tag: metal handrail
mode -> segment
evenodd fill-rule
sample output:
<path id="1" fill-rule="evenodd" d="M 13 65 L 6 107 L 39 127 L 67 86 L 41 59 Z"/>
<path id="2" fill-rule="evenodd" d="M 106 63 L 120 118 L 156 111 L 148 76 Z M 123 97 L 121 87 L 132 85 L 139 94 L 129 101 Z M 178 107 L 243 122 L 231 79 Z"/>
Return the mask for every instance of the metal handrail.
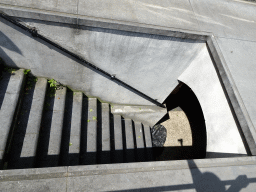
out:
<path id="1" fill-rule="evenodd" d="M 30 27 L 26 26 L 15 20 L 11 17 L 1 12 L 0 15 L 1 17 L 19 27 L 30 33 L 31 33 L 32 36 L 35 37 L 39 38 L 48 43 L 52 45 L 60 50 L 64 52 L 88 66 L 105 75 L 111 79 L 112 81 L 117 82 L 121 84 L 125 87 L 130 89 L 134 92 L 158 106 L 166 108 L 165 107 L 165 106 L 159 102 L 157 100 L 150 97 L 133 87 L 129 85 L 121 80 L 115 77 L 115 75 L 112 75 L 98 67 L 88 62 L 80 56 L 68 50 L 61 46 L 38 33 L 38 32 L 35 27 Z"/>

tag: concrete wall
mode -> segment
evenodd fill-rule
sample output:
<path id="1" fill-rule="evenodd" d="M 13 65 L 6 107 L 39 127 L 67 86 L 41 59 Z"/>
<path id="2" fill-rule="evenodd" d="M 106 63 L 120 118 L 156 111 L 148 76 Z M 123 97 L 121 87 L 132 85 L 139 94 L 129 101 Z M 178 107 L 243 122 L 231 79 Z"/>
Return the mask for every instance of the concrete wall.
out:
<path id="1" fill-rule="evenodd" d="M 162 103 L 171 92 L 178 84 L 177 78 L 194 59 L 205 44 L 202 40 L 193 40 L 170 37 L 129 32 L 81 26 L 79 30 L 69 25 L 34 20 L 22 19 L 25 23 L 37 28 L 41 34 L 45 36 L 64 47 L 80 55 L 88 61 L 120 79 L 154 99 Z M 2 34 L 0 38 L 1 49 L 0 54 L 6 62 L 7 65 L 31 69 L 36 76 L 42 76 L 52 78 L 75 89 L 83 91 L 90 96 L 94 96 L 111 103 L 128 104 L 153 105 L 152 103 L 144 99 L 121 86 L 114 83 L 100 74 L 91 70 L 68 57 L 60 51 L 55 49 L 49 44 L 33 38 L 29 34 L 7 22 L 1 19 L 0 25 Z"/>
<path id="2" fill-rule="evenodd" d="M 231 153 L 239 155 L 247 154 L 235 121 L 230 109 L 222 88 L 206 46 L 204 48 L 197 57 L 191 64 L 182 74 L 178 79 L 190 87 L 193 91 L 197 97 L 201 106 L 204 115 L 206 127 L 207 137 L 207 158 L 212 158 L 211 154 L 218 153 Z"/>

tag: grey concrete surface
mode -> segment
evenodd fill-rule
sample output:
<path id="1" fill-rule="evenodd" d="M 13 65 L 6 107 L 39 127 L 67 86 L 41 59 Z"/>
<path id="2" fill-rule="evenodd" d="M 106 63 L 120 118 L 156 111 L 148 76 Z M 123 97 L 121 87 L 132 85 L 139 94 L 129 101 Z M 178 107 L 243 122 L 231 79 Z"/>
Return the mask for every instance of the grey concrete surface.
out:
<path id="1" fill-rule="evenodd" d="M 146 148 L 152 148 L 152 139 L 151 134 L 150 127 L 145 125 L 144 128 L 145 140 Z"/>
<path id="2" fill-rule="evenodd" d="M 191 5 L 198 21 L 200 30 L 210 32 L 214 34 L 215 36 L 229 38 L 240 39 L 254 41 L 256 40 L 255 34 L 256 32 L 256 8 L 255 4 L 249 4 L 245 2 L 241 1 L 217 0 L 218 1 L 204 0 L 191 0 Z"/>
<path id="3" fill-rule="evenodd" d="M 226 61 L 228 70 L 232 75 L 232 80 L 234 81 L 235 85 L 234 85 L 239 92 L 236 92 L 236 96 L 239 100 L 242 106 L 243 112 L 245 115 L 246 120 L 248 123 L 255 142 L 256 140 L 256 110 L 255 106 L 256 90 L 253 85 L 256 85 L 255 73 L 256 75 L 256 54 L 255 56 L 256 43 L 254 42 L 239 40 L 234 40 L 223 38 L 217 38 L 217 41 L 220 48 Z"/>
<path id="4" fill-rule="evenodd" d="M 234 80 L 225 60 L 217 41 L 215 37 L 211 36 L 212 37 L 208 38 L 207 43 L 209 49 L 211 53 L 212 59 L 213 59 L 216 71 L 223 86 L 223 89 L 228 99 L 231 110 L 233 111 L 234 119 L 236 119 L 239 130 L 241 133 L 244 143 L 247 143 L 246 147 L 249 155 L 250 154 L 255 155 L 256 153 L 256 143 L 254 138 L 253 137 L 253 130 L 251 127 L 252 123 L 246 119 L 248 119 L 248 114 L 242 111 L 246 111 L 245 107 L 241 101 L 241 96 L 240 98 L 239 92 L 235 84 Z"/>
<path id="5" fill-rule="evenodd" d="M 132 120 L 130 119 L 126 119 L 124 120 L 125 122 L 125 126 L 126 146 L 127 149 L 133 149 L 135 148 L 134 144 L 133 131 Z"/>
<path id="6" fill-rule="evenodd" d="M 88 110 L 88 120 L 87 137 L 88 137 L 87 142 L 87 152 L 96 152 L 97 150 L 97 99 L 95 98 L 89 98 Z"/>
<path id="7" fill-rule="evenodd" d="M 109 108 L 110 108 L 109 104 L 105 103 L 102 103 L 102 133 L 102 151 L 110 151 L 111 148 L 110 143 L 110 112 Z"/>
<path id="8" fill-rule="evenodd" d="M 153 1 L 141 0 L 137 1 L 133 0 L 117 1 L 109 1 L 107 2 L 103 0 L 94 1 L 92 0 L 80 0 L 78 6 L 78 14 L 81 15 L 91 16 L 99 18 L 108 18 L 114 20 L 128 21 L 136 23 L 142 23 L 154 25 L 174 27 L 177 28 L 185 28 L 195 30 L 199 29 L 197 21 L 192 9 L 191 5 L 189 0 L 175 1 L 171 2 L 167 0 L 160 0 Z"/>
<path id="9" fill-rule="evenodd" d="M 233 153 L 240 154 L 246 154 L 246 151 L 240 135 L 235 121 L 231 112 L 227 101 L 211 59 L 206 46 L 195 60 L 183 73 L 178 79 L 190 87 L 193 91 L 197 97 L 201 106 L 204 116 L 206 125 L 207 139 L 207 152 Z M 206 156 L 210 158 L 210 153 Z M 206 75 L 209 78 L 205 78 Z"/>
<path id="10" fill-rule="evenodd" d="M 69 152 L 71 154 L 75 154 L 79 155 L 80 151 L 80 147 L 81 131 L 82 111 L 82 100 L 83 96 L 81 92 L 74 92 L 73 95 L 73 101 L 72 112 L 72 116 L 70 132 Z"/>
<path id="11" fill-rule="evenodd" d="M 1 191 L 5 192 L 12 191 L 18 191 L 22 192 L 33 191 L 51 191 L 62 192 L 66 190 L 66 178 L 50 178 L 52 179 L 36 180 L 30 180 L 18 181 L 14 181 L 4 182 L 0 184 L 0 187 Z"/>
<path id="12" fill-rule="evenodd" d="M 197 160 L 167 161 L 140 163 L 119 164 L 90 166 L 79 166 L 37 169 L 17 170 L 0 171 L 0 191 L 27 191 L 31 189 L 41 189 L 44 191 L 56 191 L 60 189 L 63 191 L 84 191 L 85 189 L 89 191 L 185 191 L 207 191 L 211 189 L 214 191 L 254 191 L 256 183 L 255 172 L 255 165 L 256 161 L 255 157 L 247 157 L 243 158 L 234 158 L 212 159 Z"/>
<path id="13" fill-rule="evenodd" d="M 170 3 L 166 0 L 162 1 L 154 0 L 149 2 L 144 0 L 135 1 L 133 0 L 119 1 L 113 0 L 106 2 L 102 0 L 93 1 L 91 0 L 69 1 L 61 2 L 55 0 L 49 1 L 46 5 L 46 1 L 25 1 L 20 0 L 16 1 L 6 1 L 0 2 L 4 5 L 15 5 L 16 9 L 20 7 L 27 7 L 33 10 L 42 10 L 54 12 L 71 14 L 75 17 L 81 18 L 84 16 L 91 18 L 108 20 L 108 22 L 113 23 L 117 21 L 122 22 L 138 24 L 144 24 L 167 27 L 171 27 L 175 29 L 186 29 L 192 31 L 204 31 L 213 33 L 218 36 L 244 39 L 251 40 L 255 40 L 255 24 L 256 20 L 255 11 L 256 7 L 254 3 L 236 0 L 220 0 L 216 1 L 206 0 L 201 1 L 197 0 L 187 1 L 189 0 L 175 0 Z M 246 33 L 244 33 L 244 29 L 246 29 Z"/>
<path id="14" fill-rule="evenodd" d="M 86 157 L 88 165 L 89 164 L 96 164 L 97 162 L 96 153 L 98 149 L 97 146 L 97 140 L 98 134 L 97 129 L 98 125 L 97 120 L 98 122 L 97 109 L 97 99 L 95 98 L 89 98 L 88 101 L 88 111 L 87 130 L 87 143 L 86 148 L 87 146 L 86 153 L 87 151 Z"/>
<path id="15" fill-rule="evenodd" d="M 63 122 L 65 107 L 66 91 L 66 87 L 62 88 L 64 89 L 56 90 L 53 109 L 52 117 L 52 121 L 50 130 L 50 134 L 48 150 L 48 155 L 51 156 L 49 155 L 59 156 L 61 148 L 61 135 L 63 126 Z M 53 164 L 58 165 L 58 159 L 57 162 L 53 162 Z"/>
<path id="16" fill-rule="evenodd" d="M 168 6 L 165 1 L 160 2 L 158 1 L 147 2 L 141 1 L 134 2 L 130 1 L 124 1 L 118 4 L 121 9 L 122 10 L 125 5 L 128 8 L 124 11 L 116 10 L 115 13 L 107 11 L 115 9 L 115 1 L 98 4 L 102 1 L 98 1 L 93 5 L 91 5 L 91 9 L 87 12 L 94 15 L 76 15 L 77 18 L 95 18 L 95 21 L 99 19 L 114 23 L 126 23 L 143 26 L 145 23 L 144 18 L 149 18 L 146 23 L 148 25 L 154 25 L 156 21 L 155 18 L 164 18 L 168 17 L 168 19 L 159 19 L 159 20 L 156 26 L 159 28 L 164 27 L 180 30 L 188 30 L 213 33 L 217 37 L 220 44 L 221 52 L 224 56 L 225 60 L 229 60 L 229 51 L 230 47 L 227 44 L 234 46 L 240 46 L 235 49 L 242 54 L 244 48 L 243 48 L 242 44 L 248 48 L 255 47 L 255 12 L 255 4 L 248 3 L 243 1 L 220 0 L 216 1 L 204 0 L 203 1 L 191 0 L 188 5 L 188 1 L 175 1 L 172 5 Z M 230 68 L 232 68 L 235 59 L 237 63 L 231 71 L 231 76 L 233 79 L 238 78 L 232 86 L 237 87 L 237 92 L 236 96 L 242 96 L 238 100 L 240 105 L 245 107 L 242 112 L 248 114 L 246 118 L 250 125 L 250 130 L 254 133 L 254 115 L 255 103 L 251 100 L 254 96 L 253 88 L 248 91 L 249 84 L 254 82 L 246 72 L 234 70 L 235 67 L 243 66 L 242 56 L 236 57 L 232 57 L 232 61 L 227 62 Z M 6 51 L 14 51 L 19 54 L 21 54 L 20 50 L 16 47 L 12 45 L 11 47 L 5 45 L 2 52 L 1 52 L 10 63 L 15 63 L 7 56 Z M 253 67 L 255 51 L 253 49 L 246 54 L 248 60 L 252 67 Z M 27 66 L 25 59 L 20 58 L 20 66 Z M 172 19 L 176 13 L 177 15 L 176 21 L 169 19 L 169 15 Z M 60 35 L 58 41 L 61 45 L 65 39 L 61 39 Z M 242 83 L 248 86 L 243 87 L 239 79 L 245 81 Z M 96 12 L 99 10 L 92 9 L 95 7 L 103 10 L 100 12 Z M 77 13 L 85 14 L 83 11 L 78 9 Z M 143 14 L 142 16 L 136 11 L 140 9 Z M 62 77 L 65 72 L 69 76 L 68 71 L 62 71 Z M 102 94 L 98 92 L 97 93 L 93 92 L 94 96 Z M 237 43 L 238 40 L 243 40 L 243 43 Z M 79 33 L 82 31 L 78 29 L 75 33 Z M 4 42 L 6 42 L 8 38 L 4 37 Z M 144 103 L 136 99 L 135 100 L 139 103 Z M 85 1 L 80 1 L 81 6 Z M 190 16 L 189 20 L 186 20 L 188 15 Z M 186 22 L 190 22 L 190 24 L 185 25 Z M 22 2 L 18 5 L 22 7 Z M 234 77 L 232 73 L 236 71 Z M 110 101 L 106 97 L 105 101 Z M 42 8 L 44 9 L 49 11 L 48 8 Z M 48 72 L 51 76 L 55 75 Z M 239 87 L 235 84 L 240 83 Z M 175 22 L 179 19 L 179 23 Z M 38 22 L 38 26 L 40 26 L 40 22 Z M 85 21 L 82 25 L 86 25 Z M 88 21 L 88 25 L 92 24 Z M 79 37 L 76 41 L 80 41 Z M 122 18 L 119 20 L 116 18 Z M 87 1 L 89 3 L 92 1 Z"/>
<path id="17" fill-rule="evenodd" d="M 81 27 L 81 29 L 70 28 L 70 26 L 57 25 L 49 23 L 29 21 L 27 19 L 27 23 L 40 29 L 40 33 L 69 49 L 82 56 L 88 61 L 120 79 L 128 84 L 161 103 L 179 83 L 175 80 L 192 61 L 204 44 L 201 40 L 188 40 L 152 35 L 133 33 L 95 28 Z M 126 90 L 128 96 L 122 95 L 121 86 L 111 86 L 116 83 L 105 80 L 97 74 L 92 73 L 89 69 L 71 60 L 67 63 L 61 55 L 49 53 L 54 58 L 50 59 L 56 64 L 51 67 L 57 79 L 63 83 L 83 91 L 88 95 L 98 97 L 102 100 L 113 103 L 128 104 L 138 104 L 139 100 L 142 105 L 153 105 L 152 103 L 131 93 Z M 39 65 L 27 66 L 25 68 L 31 68 L 32 72 L 40 76 L 48 75 L 53 75 L 48 70 Z M 4 49 L 5 55 L 14 60 L 18 59 L 19 56 L 15 58 L 10 51 Z M 32 57 L 28 50 L 24 51 L 25 57 Z M 68 74 L 74 78 L 69 79 L 62 77 Z M 61 69 L 63 65 L 67 66 L 71 70 Z M 10 39 L 17 32 L 13 31 L 14 34 L 7 35 Z M 37 42 L 30 39 L 36 46 L 40 46 Z M 15 65 L 22 67 L 19 63 L 14 61 Z M 58 61 L 63 60 L 61 67 Z M 14 41 L 17 47 L 19 42 Z M 76 84 L 81 81 L 85 84 Z M 23 49 L 27 43 L 22 45 Z M 4 57 L 8 62 L 8 58 Z M 76 71 L 76 75 L 72 74 Z M 102 91 L 104 87 L 104 94 Z"/>
<path id="18" fill-rule="evenodd" d="M 113 135 L 112 137 L 111 134 L 114 131 L 110 129 L 113 124 L 113 119 L 110 118 L 113 117 L 111 113 L 110 115 L 110 105 L 107 103 L 102 103 L 101 106 L 101 110 L 102 114 L 101 115 L 101 119 L 100 126 L 102 131 L 101 132 L 101 150 L 100 148 L 101 154 L 101 163 L 110 163 L 111 161 L 111 142 L 113 145 Z M 111 140 L 112 138 L 112 142 Z"/>
<path id="19" fill-rule="evenodd" d="M 139 149 L 144 148 L 144 144 L 143 131 L 142 126 L 140 122 L 134 122 L 135 128 L 134 127 L 135 132 L 136 144 L 136 148 Z"/>
<path id="20" fill-rule="evenodd" d="M 39 134 L 41 123 L 43 107 L 46 91 L 47 80 L 45 79 L 39 78 L 37 82 L 38 83 L 34 82 L 34 77 L 29 76 L 28 74 L 24 88 L 24 94 L 22 94 L 22 100 L 19 114 L 16 111 L 17 122 L 15 125 L 15 129 L 12 140 L 11 145 L 9 152 L 8 163 L 8 169 L 31 168 L 35 167 L 35 160 Z"/>
<path id="21" fill-rule="evenodd" d="M 114 130 L 115 146 L 115 150 L 123 150 L 123 146 L 122 131 L 122 124 L 121 122 L 122 120 L 120 115 L 113 115 L 114 121 Z"/>
<path id="22" fill-rule="evenodd" d="M 36 152 L 38 141 L 39 133 L 41 124 L 43 109 L 46 91 L 47 84 L 47 80 L 43 78 L 39 78 L 36 84 L 35 89 L 33 94 L 33 98 L 31 106 L 30 113 L 27 125 L 26 134 L 24 140 L 20 157 L 34 157 L 36 156 Z M 34 163 L 33 161 L 32 166 Z"/>
<path id="23" fill-rule="evenodd" d="M 122 105 L 112 104 L 111 107 L 111 113 L 114 114 L 118 114 L 124 117 L 124 118 L 133 119 L 134 121 L 138 121 L 142 123 L 150 126 L 154 126 L 163 116 L 167 114 L 167 109 L 156 106 L 151 106 L 135 105 L 137 106 L 129 105 Z"/>
<path id="24" fill-rule="evenodd" d="M 61 12 L 76 14 L 77 14 L 77 6 L 78 0 L 72 1 L 74 0 L 43 0 L 37 1 L 29 0 L 25 1 L 7 0 L 1 0 L 1 3 L 6 4 L 24 7 L 47 10 Z"/>
<path id="25" fill-rule="evenodd" d="M 23 69 L 19 69 L 21 70 L 16 71 L 11 74 L 7 74 L 7 72 L 6 71 L 3 75 L 3 79 L 0 83 L 4 83 L 1 86 L 1 93 L 2 97 L 0 115 L 0 143 L 0 151 L 1 151 L 0 155 L 0 160 L 2 160 L 4 155 L 4 151 L 6 150 L 6 146 L 8 138 L 8 137 L 12 135 L 12 123 L 14 119 L 14 114 L 17 108 L 17 106 L 22 88 L 23 83 L 25 78 Z M 5 89 L 7 90 L 2 90 Z"/>

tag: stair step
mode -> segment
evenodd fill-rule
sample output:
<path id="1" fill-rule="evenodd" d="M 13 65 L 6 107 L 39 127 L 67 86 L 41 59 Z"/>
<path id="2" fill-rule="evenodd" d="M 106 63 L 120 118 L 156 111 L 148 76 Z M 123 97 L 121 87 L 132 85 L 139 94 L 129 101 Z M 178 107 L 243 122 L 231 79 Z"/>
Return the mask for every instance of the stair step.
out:
<path id="1" fill-rule="evenodd" d="M 111 148 L 110 141 L 110 115 L 109 104 L 105 103 L 102 103 L 102 137 L 102 148 L 101 163 L 110 163 L 110 152 Z"/>
<path id="2" fill-rule="evenodd" d="M 48 151 L 48 155 L 51 160 L 51 166 L 56 166 L 58 165 L 60 152 L 61 144 L 62 133 L 63 123 L 64 113 L 65 107 L 66 91 L 66 87 L 63 87 L 63 89 L 57 90 L 56 89 L 53 111 L 51 127 L 50 132 L 49 144 Z"/>
<path id="3" fill-rule="evenodd" d="M 82 109 L 82 104 L 83 96 L 81 92 L 74 92 L 73 99 L 72 117 L 71 124 L 70 136 L 69 147 L 69 165 L 78 165 L 79 163 L 80 146 L 81 128 Z"/>
<path id="4" fill-rule="evenodd" d="M 38 140 L 40 129 L 42 117 L 43 109 L 45 98 L 47 86 L 47 79 L 43 78 L 38 78 L 38 80 L 35 86 L 35 90 L 34 92 L 32 104 L 28 123 L 25 138 L 23 144 L 21 155 L 21 158 L 31 158 L 33 162 L 27 162 L 27 165 L 24 167 L 30 167 L 31 169 L 34 164 L 35 164 L 35 160 L 37 148 Z"/>
<path id="5" fill-rule="evenodd" d="M 20 96 L 20 93 L 22 89 L 23 83 L 25 79 L 24 72 L 25 71 L 21 69 L 9 74 L 4 72 L 3 74 L 3 78 L 0 82 L 0 102 L 1 106 L 0 115 L 0 169 L 1 169 L 3 165 L 4 157 L 5 152 L 7 152 L 10 139 L 12 135 L 13 127 L 15 121 L 14 116 L 15 118 L 15 111 L 17 114 L 18 108 L 18 104 Z"/>
<path id="6" fill-rule="evenodd" d="M 21 111 L 19 114 L 17 108 L 21 90 L 24 79 L 24 74 L 23 70 L 19 70 L 13 74 L 4 73 L 3 79 L 0 83 L 0 104 L 2 117 L 0 115 L 1 129 L 0 152 L 2 160 L 8 143 L 8 150 L 9 154 L 4 162 L 8 161 L 7 168 L 11 169 L 20 168 L 66 166 L 84 164 L 101 164 L 131 162 L 152 160 L 152 145 L 150 127 L 134 121 L 128 118 L 124 119 L 120 114 L 111 114 L 109 103 L 101 103 L 95 98 L 88 98 L 80 92 L 67 91 L 65 87 L 55 90 L 49 87 L 47 93 L 47 79 L 39 78 L 37 82 L 31 81 L 32 76 L 28 76 L 26 87 L 26 92 L 22 97 L 22 102 L 20 105 Z M 13 116 L 15 116 L 16 123 L 13 123 Z M 15 124 L 15 131 L 10 131 Z M 11 137 L 12 134 L 13 139 L 7 142 Z M 13 115 L 15 110 L 18 115 Z M 7 119 L 6 110 L 9 115 Z"/>
<path id="7" fill-rule="evenodd" d="M 44 111 L 40 133 L 39 140 L 37 158 L 37 167 L 44 167 L 57 166 L 59 163 L 59 158 L 61 146 L 62 131 L 64 112 L 65 107 L 66 91 L 66 87 L 56 90 L 54 94 L 48 92 L 45 100 Z"/>
<path id="8" fill-rule="evenodd" d="M 153 159 L 152 143 L 152 139 L 151 134 L 150 127 L 146 125 L 144 125 L 144 128 L 145 142 L 147 154 L 147 159 L 148 161 L 152 161 Z"/>
<path id="9" fill-rule="evenodd" d="M 22 102 L 20 115 L 19 113 L 18 117 L 18 121 L 16 126 L 16 130 L 14 134 L 9 163 L 7 168 L 33 168 L 35 165 L 37 147 L 42 115 L 45 96 L 47 84 L 47 80 L 43 78 L 39 78 L 36 84 L 31 78 L 28 78 L 26 83 L 24 96 Z"/>
<path id="10" fill-rule="evenodd" d="M 114 115 L 114 146 L 114 158 L 116 163 L 120 163 L 124 162 L 123 155 L 123 136 L 122 131 L 123 133 L 122 127 L 121 116 L 119 115 Z"/>
<path id="11" fill-rule="evenodd" d="M 137 160 L 138 161 L 145 161 L 145 152 L 144 148 L 145 150 L 143 131 L 142 124 L 139 122 L 135 122 L 135 132 L 136 144 L 137 154 L 136 152 Z"/>
<path id="12" fill-rule="evenodd" d="M 134 134 L 133 127 L 132 123 L 133 124 L 131 119 L 125 119 L 125 128 L 126 144 L 126 161 L 129 162 L 134 162 L 135 160 L 135 156 L 134 151 L 135 147 L 134 142 Z"/>
<path id="13" fill-rule="evenodd" d="M 97 154 L 97 99 L 95 98 L 89 98 L 88 103 L 88 114 L 87 133 L 87 141 L 86 160 L 86 164 L 96 164 L 97 162 L 97 158 L 96 160 Z"/>

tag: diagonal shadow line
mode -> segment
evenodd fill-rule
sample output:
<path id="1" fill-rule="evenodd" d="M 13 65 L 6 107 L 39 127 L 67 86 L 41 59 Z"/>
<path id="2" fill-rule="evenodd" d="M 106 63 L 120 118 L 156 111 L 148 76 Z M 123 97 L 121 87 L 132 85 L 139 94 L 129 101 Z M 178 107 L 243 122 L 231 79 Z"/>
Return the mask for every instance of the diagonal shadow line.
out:
<path id="1" fill-rule="evenodd" d="M 0 41 L 1 39 L 0 43 L 0 47 L 3 47 L 9 50 L 17 53 L 21 55 L 23 55 L 21 50 L 14 44 L 10 38 L 6 36 L 3 32 L 0 31 L 0 37 L 1 37 Z"/>

